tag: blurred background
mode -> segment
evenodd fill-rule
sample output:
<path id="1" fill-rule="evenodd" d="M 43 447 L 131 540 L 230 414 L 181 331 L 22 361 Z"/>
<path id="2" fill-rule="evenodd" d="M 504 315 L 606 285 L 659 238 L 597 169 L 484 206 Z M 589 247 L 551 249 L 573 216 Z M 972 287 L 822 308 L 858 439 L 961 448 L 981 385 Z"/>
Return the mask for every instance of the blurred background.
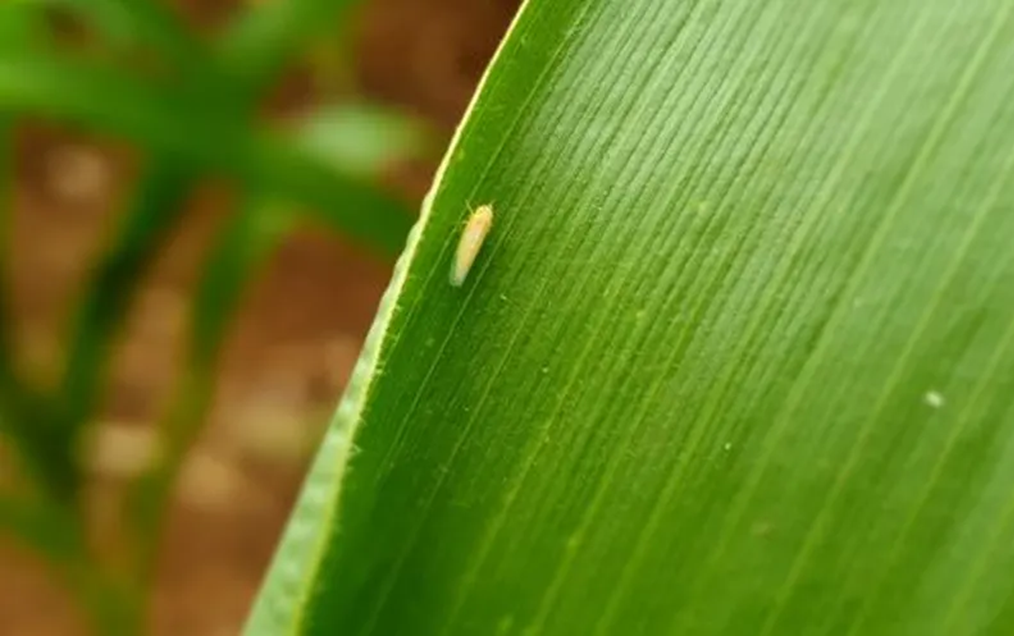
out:
<path id="1" fill-rule="evenodd" d="M 222 636 L 239 633 L 318 439 L 343 390 L 397 255 L 377 250 L 337 228 L 298 217 L 250 275 L 224 328 L 221 353 L 214 361 L 210 403 L 189 413 L 201 420 L 185 449 L 164 506 L 151 574 L 119 577 L 117 550 L 124 545 L 124 488 L 142 475 L 160 451 L 159 421 L 177 398 L 192 303 L 218 228 L 237 211 L 243 183 L 201 173 L 180 204 L 186 213 L 160 240 L 131 298 L 89 421 L 73 494 L 55 508 L 85 516 L 90 555 L 85 569 L 99 564 L 127 587 L 149 586 L 144 633 Z M 357 103 L 367 114 L 390 108 L 390 127 L 409 127 L 419 139 L 385 155 L 384 140 L 358 140 L 355 116 L 342 126 L 350 150 L 384 157 L 363 179 L 413 216 L 480 76 L 519 5 L 519 0 L 366 0 L 299 45 L 255 102 L 262 126 L 301 120 L 324 104 Z M 39 114 L 19 112 L 10 130 L 13 143 L 8 268 L 9 324 L 17 372 L 27 386 L 41 387 L 43 404 L 58 404 L 45 387 L 58 387 L 65 368 L 74 317 L 87 297 L 104 253 L 153 155 L 143 142 Z M 9 533 L 0 531 L 0 634 L 39 636 L 89 633 L 88 603 L 74 597 L 73 574 Z M 241 11 L 280 0 L 161 0 L 182 25 L 207 41 Z M 73 58 L 104 68 L 102 41 L 72 10 L 47 11 L 47 28 L 76 46 Z M 0 484 L 13 501 L 52 497 L 25 475 L 7 437 L 0 437 Z M 384 119 L 367 122 L 374 132 L 387 130 Z M 190 98 L 200 104 L 204 94 L 196 88 Z"/>

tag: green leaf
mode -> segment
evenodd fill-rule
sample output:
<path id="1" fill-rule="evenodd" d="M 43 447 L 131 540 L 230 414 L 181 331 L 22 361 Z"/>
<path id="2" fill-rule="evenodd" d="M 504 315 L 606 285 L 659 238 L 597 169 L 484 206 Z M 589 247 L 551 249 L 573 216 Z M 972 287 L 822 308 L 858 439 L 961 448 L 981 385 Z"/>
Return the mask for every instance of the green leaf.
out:
<path id="1" fill-rule="evenodd" d="M 129 6 L 116 0 L 38 0 L 38 4 L 73 13 L 75 17 L 82 18 L 87 25 L 101 35 L 107 43 L 118 49 L 125 49 L 137 43 L 140 30 L 133 19 Z"/>
<path id="2" fill-rule="evenodd" d="M 0 49 L 34 48 L 46 42 L 47 38 L 42 26 L 42 21 L 37 0 L 9 0 L 0 5 Z"/>
<path id="3" fill-rule="evenodd" d="M 116 47 L 127 51 L 139 45 L 155 50 L 166 60 L 179 66 L 187 76 L 205 77 L 212 74 L 209 66 L 212 61 L 203 42 L 195 36 L 164 0 L 38 0 L 59 7 L 64 7 L 78 14 Z"/>
<path id="4" fill-rule="evenodd" d="M 230 70 L 251 88 L 262 88 L 284 65 L 295 51 L 306 45 L 308 38 L 330 29 L 337 31 L 341 25 L 341 19 L 360 0 L 285 0 L 277 1 L 259 2 L 237 17 L 220 39 L 218 46 L 218 53 L 224 67 Z"/>
<path id="5" fill-rule="evenodd" d="M 184 163 L 197 172 L 204 169 L 221 171 L 274 196 L 287 198 L 309 207 L 307 212 L 357 238 L 390 253 L 401 248 L 411 220 L 404 206 L 358 176 L 344 174 L 274 136 L 252 131 L 248 117 L 237 115 L 236 109 L 187 90 L 171 92 L 116 71 L 37 55 L 0 55 L 0 109 L 61 119 L 125 137 L 157 153 Z"/>
<path id="6" fill-rule="evenodd" d="M 278 244 L 290 230 L 294 220 L 288 207 L 272 199 L 251 195 L 238 212 L 221 230 L 205 264 L 196 295 L 189 355 L 200 367 L 211 367 L 215 361 L 231 320 L 252 277 Z"/>
<path id="7" fill-rule="evenodd" d="M 530 0 L 510 33 L 448 157 L 302 494 L 248 626 L 247 634 L 744 635 L 997 635 L 1014 633 L 1014 183 L 1014 4 L 1006 0 L 828 0 L 808 4 L 765 0 Z M 497 210 L 492 230 L 461 289 L 446 280 L 467 204 L 489 203 Z"/>
<path id="8" fill-rule="evenodd" d="M 420 156 L 425 148 L 432 146 L 435 135 L 420 122 L 412 119 L 405 113 L 368 103 L 350 103 L 318 109 L 297 123 L 294 138 L 302 149 L 345 173 L 367 176 L 381 174 L 396 162 Z"/>
<path id="9" fill-rule="evenodd" d="M 65 562 L 76 558 L 83 549 L 82 540 L 75 518 L 64 509 L 40 502 L 12 498 L 0 495 L 0 532 L 7 532 L 24 545 L 57 562 Z"/>

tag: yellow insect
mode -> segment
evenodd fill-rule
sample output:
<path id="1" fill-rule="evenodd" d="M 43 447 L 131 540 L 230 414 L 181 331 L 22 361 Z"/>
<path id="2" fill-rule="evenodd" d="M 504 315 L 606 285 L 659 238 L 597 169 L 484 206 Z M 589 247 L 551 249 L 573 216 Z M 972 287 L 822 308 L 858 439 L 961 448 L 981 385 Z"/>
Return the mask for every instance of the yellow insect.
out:
<path id="1" fill-rule="evenodd" d="M 492 226 L 494 213 L 491 204 L 484 204 L 475 209 L 468 218 L 460 237 L 450 275 L 450 284 L 456 287 L 461 286 L 468 274 Z"/>

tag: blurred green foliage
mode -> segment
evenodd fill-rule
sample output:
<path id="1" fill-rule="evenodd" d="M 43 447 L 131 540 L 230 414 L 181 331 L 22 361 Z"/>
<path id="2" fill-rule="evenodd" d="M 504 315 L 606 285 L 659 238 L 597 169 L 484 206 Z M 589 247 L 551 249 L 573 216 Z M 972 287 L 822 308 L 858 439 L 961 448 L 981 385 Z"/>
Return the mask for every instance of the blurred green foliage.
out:
<path id="1" fill-rule="evenodd" d="M 15 372 L 7 289 L 0 291 L 0 442 L 11 450 L 31 488 L 26 492 L 0 493 L 0 526 L 52 562 L 81 600 L 97 634 L 132 634 L 140 632 L 162 512 L 183 457 L 201 427 L 214 387 L 214 370 L 221 342 L 251 274 L 300 214 L 391 256 L 399 250 L 413 218 L 404 205 L 378 187 L 378 175 L 395 161 L 423 152 L 431 138 L 423 126 L 402 114 L 367 102 L 327 104 L 284 130 L 269 125 L 258 112 L 262 98 L 286 64 L 324 41 L 345 38 L 355 2 L 348 0 L 280 0 L 250 4 L 220 33 L 203 38 L 183 24 L 171 6 L 158 0 L 17 0 L 0 3 L 0 187 L 3 198 L 0 232 L 7 246 L 13 173 L 13 129 L 23 117 L 50 119 L 129 141 L 142 152 L 144 168 L 102 254 L 94 265 L 71 320 L 62 377 L 54 389 L 33 386 Z M 83 458 L 79 451 L 96 416 L 114 348 L 144 274 L 181 221 L 185 201 L 201 178 L 220 175 L 233 179 L 241 196 L 231 218 L 219 230 L 192 305 L 192 330 L 176 395 L 160 424 L 159 456 L 131 488 L 124 511 L 127 533 L 126 559 L 106 563 L 89 545 L 82 502 Z M 53 24 L 69 22 L 86 35 L 69 44 Z"/>

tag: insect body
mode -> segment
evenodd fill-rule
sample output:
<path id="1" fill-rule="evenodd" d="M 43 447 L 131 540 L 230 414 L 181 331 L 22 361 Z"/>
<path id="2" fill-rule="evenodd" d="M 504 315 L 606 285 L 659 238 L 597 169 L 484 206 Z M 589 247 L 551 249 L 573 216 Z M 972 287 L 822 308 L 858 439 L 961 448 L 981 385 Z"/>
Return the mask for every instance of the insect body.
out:
<path id="1" fill-rule="evenodd" d="M 468 218 L 459 240 L 450 275 L 450 284 L 457 287 L 462 285 L 475 260 L 492 225 L 493 219 L 493 207 L 489 204 L 483 204 L 473 211 Z"/>

